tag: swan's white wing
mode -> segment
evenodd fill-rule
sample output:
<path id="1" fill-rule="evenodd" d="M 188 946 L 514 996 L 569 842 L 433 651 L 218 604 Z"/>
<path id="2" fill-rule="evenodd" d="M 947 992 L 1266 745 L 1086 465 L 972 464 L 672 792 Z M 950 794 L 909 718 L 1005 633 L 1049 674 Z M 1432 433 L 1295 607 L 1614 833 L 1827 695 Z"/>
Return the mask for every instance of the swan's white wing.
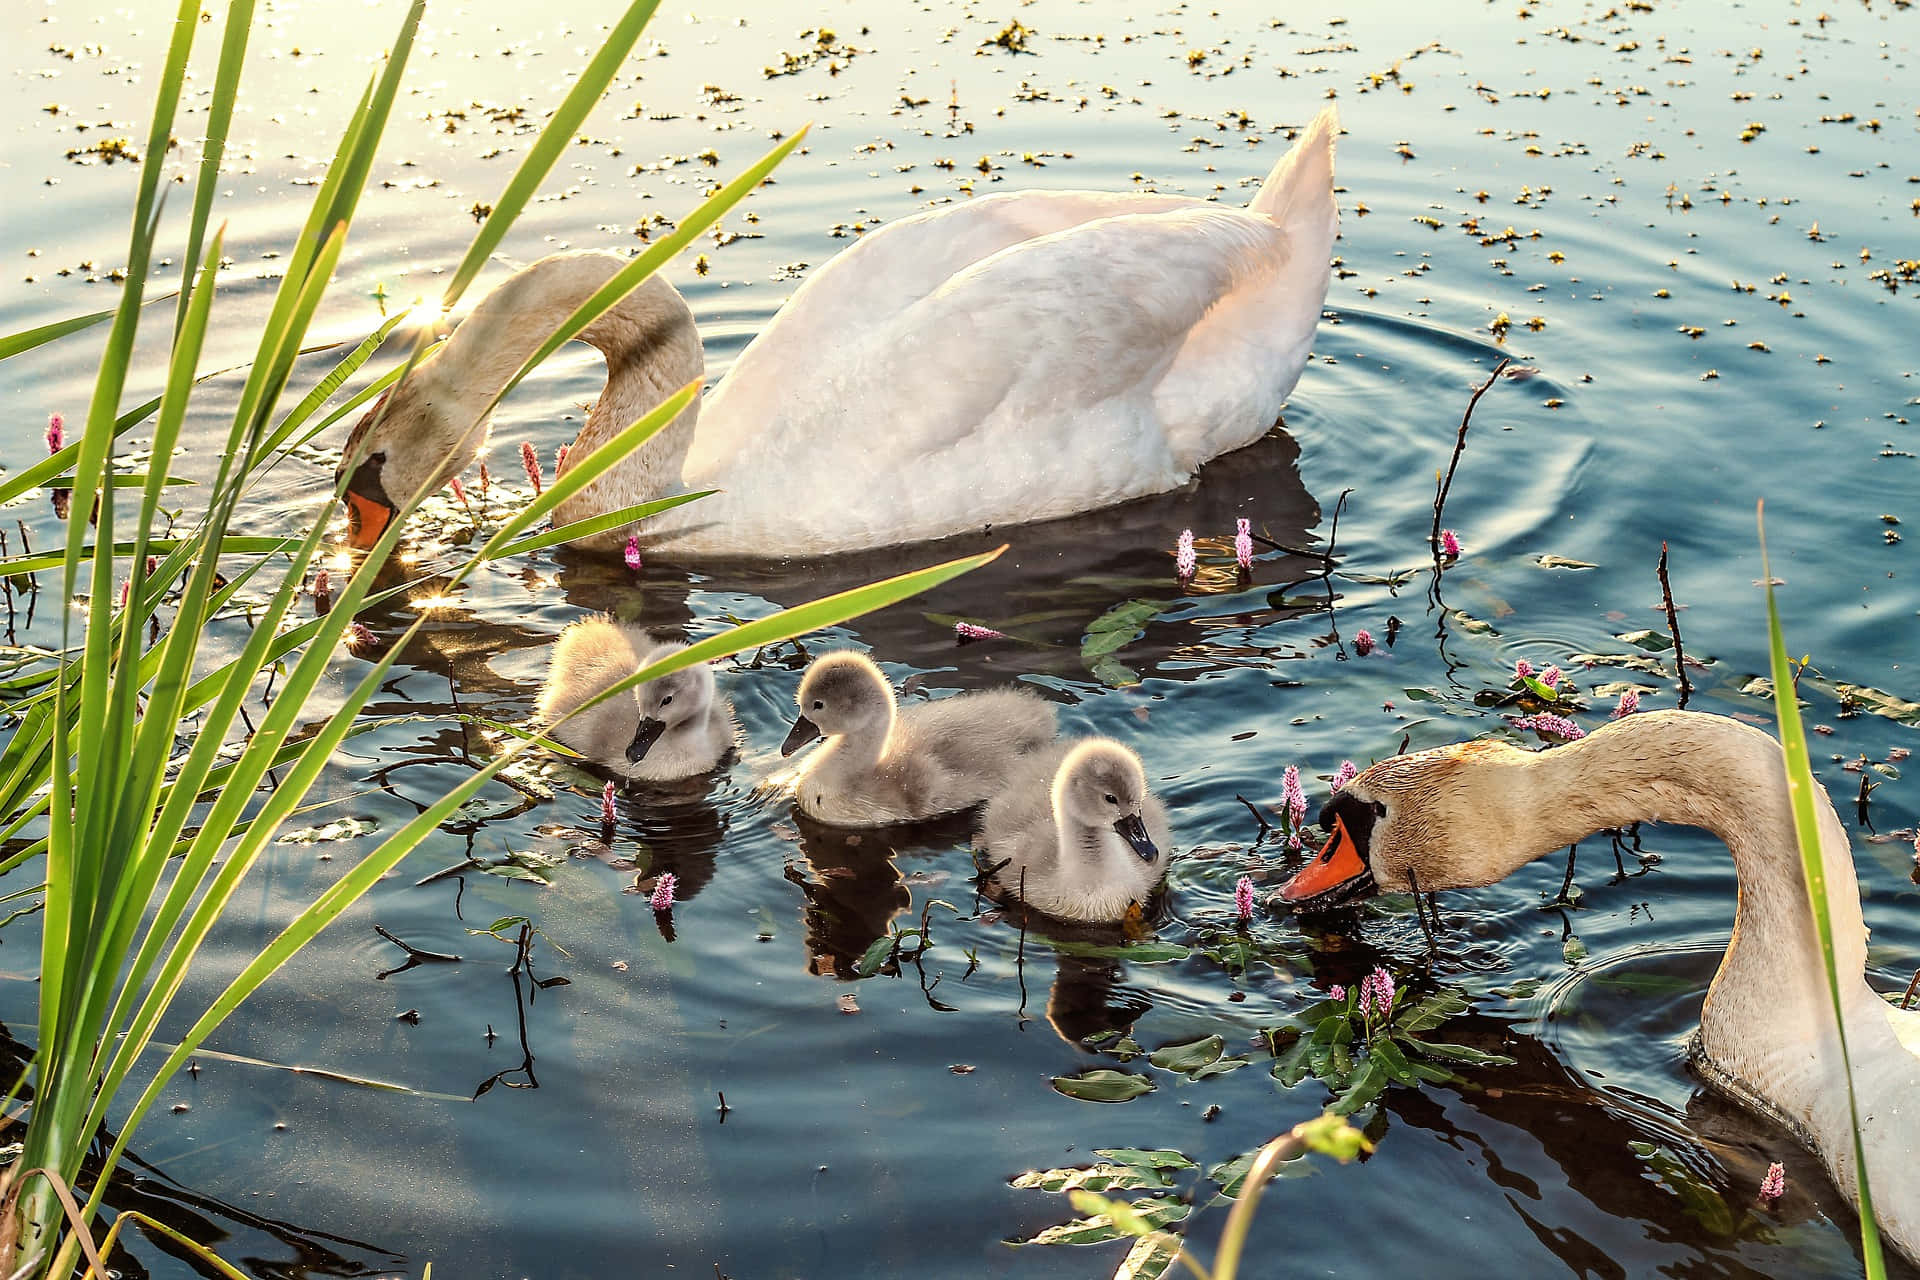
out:
<path id="1" fill-rule="evenodd" d="M 755 389 L 756 422 L 737 423 L 742 401 L 728 402 L 725 434 L 743 433 L 723 457 L 702 447 L 688 465 L 689 482 L 725 486 L 735 510 L 799 552 L 937 537 L 984 525 L 1066 515 L 1173 487 L 1211 454 L 1249 442 L 1270 426 L 1299 366 L 1286 367 L 1318 319 L 1326 266 L 1317 263 L 1322 288 L 1292 301 L 1299 317 L 1280 315 L 1289 299 L 1274 295 L 1295 259 L 1288 234 L 1263 215 L 1200 204 L 1104 218 L 1010 245 L 959 272 L 887 321 L 846 342 L 837 327 L 815 328 L 807 367 L 779 385 Z"/>

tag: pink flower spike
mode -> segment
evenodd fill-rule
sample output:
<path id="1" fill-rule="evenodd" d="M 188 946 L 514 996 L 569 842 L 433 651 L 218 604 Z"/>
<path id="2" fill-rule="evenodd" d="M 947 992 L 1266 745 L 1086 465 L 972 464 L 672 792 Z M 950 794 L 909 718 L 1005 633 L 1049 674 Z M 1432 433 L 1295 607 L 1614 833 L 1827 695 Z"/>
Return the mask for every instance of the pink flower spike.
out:
<path id="1" fill-rule="evenodd" d="M 1764 1202 L 1771 1202 L 1778 1199 L 1784 1194 L 1785 1186 L 1784 1165 L 1779 1162 L 1771 1162 L 1759 1189 L 1759 1198 Z"/>
<path id="2" fill-rule="evenodd" d="M 1369 656 L 1375 647 L 1375 639 L 1368 630 L 1362 629 L 1357 631 L 1353 639 L 1353 645 L 1356 655 L 1363 657 Z"/>
<path id="3" fill-rule="evenodd" d="M 1328 998 L 1333 1001 L 1344 1001 L 1347 996 L 1346 988 L 1340 984 L 1334 984 L 1329 989 L 1328 994 Z"/>
<path id="4" fill-rule="evenodd" d="M 1176 571 L 1178 579 L 1183 582 L 1191 580 L 1197 571 L 1197 561 L 1192 530 L 1185 528 L 1178 537 L 1176 548 Z"/>
<path id="5" fill-rule="evenodd" d="M 1443 556 L 1448 559 L 1453 560 L 1460 558 L 1462 551 L 1460 540 L 1454 531 L 1450 529 L 1441 531 L 1440 542 L 1440 549 Z"/>
<path id="6" fill-rule="evenodd" d="M 565 469 L 570 453 L 571 446 L 567 444 L 562 444 L 557 448 L 555 456 L 556 476 Z"/>
<path id="7" fill-rule="evenodd" d="M 963 644 L 992 639 L 1002 639 L 1007 638 L 1004 633 L 991 628 L 963 621 L 956 621 L 954 628 L 956 643 Z"/>
<path id="8" fill-rule="evenodd" d="M 520 446 L 520 451 L 522 463 L 536 497 L 540 495 L 542 488 L 542 478 L 540 466 L 536 452 L 530 443 L 523 441 Z"/>
<path id="9" fill-rule="evenodd" d="M 604 831 L 610 833 L 615 828 L 617 815 L 615 806 L 616 786 L 611 780 L 604 785 L 601 797 L 601 822 Z"/>
<path id="10" fill-rule="evenodd" d="M 670 871 L 661 874 L 656 883 L 650 902 L 653 911 L 660 913 L 668 912 L 672 910 L 676 885 L 676 876 Z"/>
<path id="11" fill-rule="evenodd" d="M 1250 520 L 1246 518 L 1238 518 L 1234 543 L 1237 564 L 1242 571 L 1251 571 L 1253 556 L 1253 545 L 1250 529 Z"/>
<path id="12" fill-rule="evenodd" d="M 372 647 L 375 643 L 375 636 L 365 624 L 356 621 L 348 625 L 343 636 L 344 643 L 349 650 L 355 652 Z"/>
<path id="13" fill-rule="evenodd" d="M 64 416 L 56 412 L 49 415 L 45 438 L 48 448 L 49 454 L 58 453 L 64 446 Z"/>
<path id="14" fill-rule="evenodd" d="M 1343 760 L 1331 781 L 1331 789 L 1338 792 L 1357 775 L 1358 770 L 1351 760 Z"/>
<path id="15" fill-rule="evenodd" d="M 449 481 L 449 486 L 455 498 L 462 506 L 470 509 L 470 505 L 459 477 L 455 476 Z"/>
<path id="16" fill-rule="evenodd" d="M 1235 904 L 1237 918 L 1242 922 L 1249 920 L 1253 914 L 1254 896 L 1254 885 L 1250 876 L 1244 875 L 1238 879 L 1235 890 Z"/>
<path id="17" fill-rule="evenodd" d="M 1283 776 L 1283 805 L 1287 813 L 1290 829 L 1296 832 L 1304 825 L 1307 809 L 1307 803 L 1301 783 L 1298 766 L 1288 765 Z"/>
<path id="18" fill-rule="evenodd" d="M 1360 990 L 1360 1009 L 1365 1017 L 1387 1016 L 1391 1010 L 1395 989 L 1393 979 L 1384 968 L 1377 967 L 1363 979 Z"/>
<path id="19" fill-rule="evenodd" d="M 623 553 L 626 566 L 633 571 L 639 571 L 643 564 L 640 545 L 636 535 L 630 535 L 628 539 Z"/>
<path id="20" fill-rule="evenodd" d="M 121 585 L 119 597 L 119 606 L 124 610 L 128 605 L 130 601 L 131 579 L 123 580 Z"/>
<path id="21" fill-rule="evenodd" d="M 330 595 L 330 577 L 329 572 L 324 566 L 316 571 L 313 584 L 312 593 L 316 598 L 323 598 Z"/>
<path id="22" fill-rule="evenodd" d="M 479 490 L 482 500 L 486 500 L 490 487 L 490 473 L 486 462 L 482 460 L 479 465 Z"/>
<path id="23" fill-rule="evenodd" d="M 1621 693 L 1617 705 L 1612 714 L 1612 719 L 1619 719 L 1636 712 L 1639 708 L 1639 695 L 1636 689 L 1627 689 Z"/>
<path id="24" fill-rule="evenodd" d="M 1551 689 L 1556 689 L 1562 680 L 1562 673 L 1558 665 L 1550 665 L 1541 672 L 1538 678 L 1539 683 Z"/>
<path id="25" fill-rule="evenodd" d="M 1534 669 L 1529 660 L 1520 657 L 1515 664 L 1515 678 L 1523 680 L 1534 676 Z"/>
<path id="26" fill-rule="evenodd" d="M 1569 718 L 1550 713 L 1541 713 L 1533 716 L 1510 718 L 1509 723 L 1517 729 L 1530 730 L 1542 735 L 1570 742 L 1585 737 L 1585 731 Z"/>

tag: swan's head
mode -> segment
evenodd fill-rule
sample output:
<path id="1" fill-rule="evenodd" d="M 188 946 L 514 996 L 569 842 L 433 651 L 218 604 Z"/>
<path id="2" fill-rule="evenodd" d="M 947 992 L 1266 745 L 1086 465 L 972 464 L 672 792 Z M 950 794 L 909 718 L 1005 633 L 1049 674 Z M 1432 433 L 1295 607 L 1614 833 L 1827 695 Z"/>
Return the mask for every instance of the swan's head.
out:
<path id="1" fill-rule="evenodd" d="M 843 651 L 823 655 L 811 664 L 801 682 L 797 696 L 799 716 L 781 749 L 785 756 L 817 736 L 886 734 L 890 729 L 895 710 L 893 693 L 883 673 L 870 659 L 859 653 Z"/>
<path id="2" fill-rule="evenodd" d="M 711 710 L 715 696 L 715 681 L 711 667 L 705 663 L 697 664 L 642 683 L 633 690 L 639 718 L 634 735 L 624 750 L 629 764 L 640 764 L 660 738 L 687 725 L 702 723 Z M 650 665 L 684 650 L 685 645 L 669 645 L 648 655 Z"/>
<path id="3" fill-rule="evenodd" d="M 1499 852 L 1524 841 L 1513 828 L 1526 822 L 1529 805 L 1516 797 L 1514 768 L 1533 754 L 1496 740 L 1477 740 L 1383 760 L 1360 773 L 1326 802 L 1317 821 L 1330 835 L 1315 857 L 1281 888 L 1280 896 L 1294 912 L 1327 910 L 1367 896 L 1380 889 L 1432 891 L 1480 887 L 1501 879 L 1512 868 Z"/>
<path id="4" fill-rule="evenodd" d="M 1142 860 L 1151 864 L 1161 856 L 1146 828 L 1144 815 L 1149 793 L 1144 771 L 1137 756 L 1123 745 L 1108 739 L 1093 739 L 1076 745 L 1063 759 L 1055 775 L 1052 793 L 1054 811 L 1078 826 L 1091 829 L 1109 828 L 1119 834 Z"/>
<path id="5" fill-rule="evenodd" d="M 362 550 L 372 547 L 400 507 L 421 489 L 432 493 L 470 465 L 486 432 L 485 422 L 474 420 L 483 409 L 443 384 L 437 359 L 428 356 L 399 384 L 381 396 L 353 428 L 343 450 L 341 472 L 345 479 L 343 498 L 349 514 L 349 545 Z"/>

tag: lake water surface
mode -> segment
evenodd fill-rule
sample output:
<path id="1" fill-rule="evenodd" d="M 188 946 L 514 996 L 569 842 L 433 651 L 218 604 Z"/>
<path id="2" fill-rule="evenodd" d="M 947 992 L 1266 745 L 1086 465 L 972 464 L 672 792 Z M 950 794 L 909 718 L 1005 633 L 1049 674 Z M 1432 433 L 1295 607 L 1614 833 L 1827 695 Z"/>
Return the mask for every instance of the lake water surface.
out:
<path id="1" fill-rule="evenodd" d="M 1493 889 L 1444 896 L 1445 939 L 1432 973 L 1406 897 L 1333 924 L 1260 911 L 1241 950 L 1228 949 L 1237 876 L 1276 886 L 1297 864 L 1238 800 L 1277 804 L 1283 768 L 1299 764 L 1316 804 L 1335 766 L 1497 731 L 1514 660 L 1568 667 L 1599 722 L 1625 683 L 1651 708 L 1676 704 L 1671 664 L 1634 633 L 1666 630 L 1654 564 L 1666 543 L 1698 708 L 1770 722 L 1753 503 L 1764 496 L 1791 652 L 1806 655 L 1817 768 L 1853 833 L 1878 985 L 1898 989 L 1920 961 L 1912 850 L 1914 721 L 1842 704 L 1839 683 L 1920 699 L 1919 440 L 1920 12 L 1908 4 L 1438 3 L 1351 6 L 866 3 L 663 5 L 637 55 L 505 249 L 490 279 L 559 247 L 627 248 L 805 122 L 814 130 L 768 186 L 668 273 L 698 314 L 716 378 L 807 274 L 869 230 L 935 202 L 1030 187 L 1162 190 L 1240 202 L 1324 101 L 1341 108 L 1339 262 L 1314 355 L 1274 437 L 1207 470 L 1191 490 L 1040 530 L 1012 531 L 1001 562 L 805 647 L 865 646 L 914 697 L 1022 681 L 1059 703 L 1063 727 L 1130 743 L 1172 812 L 1179 853 L 1158 938 L 1193 952 L 1154 964 L 1054 943 L 974 899 L 967 823 L 848 837 L 755 793 L 791 720 L 801 654 L 791 647 L 723 667 L 744 746 L 710 788 L 626 795 L 612 848 L 597 844 L 597 782 L 564 773 L 501 785 L 347 914 L 233 1019 L 138 1135 L 139 1166 L 115 1203 L 162 1213 L 257 1277 L 378 1275 L 838 1277 L 1111 1275 L 1124 1246 L 1008 1246 L 1073 1215 L 1063 1196 L 1009 1185 L 1021 1171 L 1090 1163 L 1097 1148 L 1172 1148 L 1210 1167 L 1320 1111 L 1326 1089 L 1273 1081 L 1257 1033 L 1378 964 L 1473 999 L 1447 1036 L 1516 1058 L 1457 1087 L 1393 1088 L 1366 1119 L 1378 1149 L 1365 1163 L 1294 1165 L 1261 1204 L 1252 1275 L 1772 1276 L 1857 1274 L 1857 1222 L 1816 1161 L 1786 1134 L 1704 1090 L 1682 1059 L 1732 918 L 1735 884 L 1724 848 L 1698 831 L 1650 826 L 1621 880 L 1602 840 L 1581 848 L 1576 910 L 1549 909 L 1564 863 L 1546 858 Z M 438 285 L 609 15 L 605 4 L 436 3 L 318 336 L 349 342 Z M 66 153 L 142 130 L 172 5 L 45 4 L 0 16 L 2 332 L 110 305 L 135 170 Z M 597 609 L 694 636 L 955 551 L 942 546 L 801 567 L 625 566 L 573 551 L 495 565 L 440 611 L 373 711 L 529 715 L 552 635 Z M 218 216 L 232 220 L 208 369 L 245 360 L 325 155 L 401 14 L 393 3 L 264 4 Z M 477 730 L 431 718 L 354 740 L 320 786 L 335 816 L 391 831 L 485 756 Z M 193 979 L 210 993 L 370 841 L 278 844 Z M 32 460 L 46 413 L 82 414 L 100 347 L 84 334 L 3 366 L 4 465 Z M 494 471 L 509 484 L 520 439 L 548 457 L 577 431 L 604 371 L 585 347 L 553 359 L 497 415 Z M 1437 582 L 1426 542 L 1435 483 L 1470 395 L 1503 356 L 1534 371 L 1482 398 L 1446 511 L 1466 554 Z M 1188 589 L 1172 576 L 1176 535 L 1228 538 L 1239 515 L 1278 544 L 1241 583 L 1219 555 Z M 312 518 L 332 464 L 321 454 L 263 486 L 246 531 L 277 534 Z M 1115 1029 L 1149 1049 L 1218 1032 L 1248 1066 L 1195 1081 L 1113 1052 Z M 37 922 L 0 933 L 0 1023 L 31 1035 Z M 901 975 L 854 976 L 871 942 L 927 913 L 935 946 Z M 1049 1081 L 1097 1065 L 1141 1074 L 1156 1087 L 1122 1106 L 1066 1098 Z M 1142 600 L 1142 631 L 1097 675 L 1081 640 L 1103 613 Z M 479 873 L 418 883 L 463 858 L 559 854 L 546 886 Z M 185 472 L 206 475 L 239 375 L 211 382 Z M 468 931 L 523 913 L 539 927 L 531 986 L 506 943 Z M 633 884 L 664 869 L 680 877 L 669 938 Z M 1192 1235 L 1208 1257 L 1226 1212 L 1192 1173 Z M 955 647 L 951 616 L 1009 629 L 1019 640 Z M 40 497 L 5 513 L 46 546 L 58 526 Z M 373 926 L 462 961 L 409 968 Z M 1753 1193 L 1769 1160 L 1787 1164 L 1788 1195 L 1763 1211 Z M 190 1264 L 141 1242 L 127 1265 L 178 1277 Z M 400 606 L 367 621 L 389 639 L 415 616 Z M 17 638 L 45 644 L 58 625 L 44 608 Z M 347 653 L 317 716 L 363 666 Z M 1861 777 L 1881 783 L 1859 825 Z"/>

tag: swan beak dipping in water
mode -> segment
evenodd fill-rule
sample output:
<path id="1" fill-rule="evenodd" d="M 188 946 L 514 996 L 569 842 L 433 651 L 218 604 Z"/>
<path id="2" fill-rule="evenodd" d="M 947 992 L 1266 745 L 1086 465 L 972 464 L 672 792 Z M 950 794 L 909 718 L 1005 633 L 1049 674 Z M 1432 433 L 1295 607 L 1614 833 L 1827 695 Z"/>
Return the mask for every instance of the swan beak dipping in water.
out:
<path id="1" fill-rule="evenodd" d="M 646 757 L 648 752 L 668 727 L 664 721 L 652 718 L 643 718 L 640 722 L 636 734 L 626 749 L 626 757 L 630 764 L 640 764 Z"/>
<path id="2" fill-rule="evenodd" d="M 382 471 L 386 458 L 384 451 L 376 451 L 367 455 L 348 476 L 342 498 L 347 513 L 349 546 L 358 551 L 368 551 L 378 541 L 397 512 L 397 505 L 388 495 L 382 482 Z M 342 467 L 355 454 L 355 447 L 371 428 L 387 399 L 384 393 L 367 412 L 352 431 L 343 452 Z"/>
<path id="3" fill-rule="evenodd" d="M 1159 852 L 1148 832 L 1142 817 L 1136 813 L 1120 818 L 1112 824 L 1114 829 L 1143 861 L 1152 863 Z"/>

